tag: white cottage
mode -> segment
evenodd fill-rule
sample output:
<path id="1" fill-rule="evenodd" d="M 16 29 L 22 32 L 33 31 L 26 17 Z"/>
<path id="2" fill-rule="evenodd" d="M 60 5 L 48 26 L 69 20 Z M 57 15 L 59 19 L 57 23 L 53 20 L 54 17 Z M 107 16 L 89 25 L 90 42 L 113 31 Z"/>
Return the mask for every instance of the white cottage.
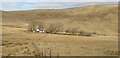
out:
<path id="1" fill-rule="evenodd" d="M 45 31 L 44 30 L 36 29 L 36 32 L 40 33 L 44 33 Z"/>

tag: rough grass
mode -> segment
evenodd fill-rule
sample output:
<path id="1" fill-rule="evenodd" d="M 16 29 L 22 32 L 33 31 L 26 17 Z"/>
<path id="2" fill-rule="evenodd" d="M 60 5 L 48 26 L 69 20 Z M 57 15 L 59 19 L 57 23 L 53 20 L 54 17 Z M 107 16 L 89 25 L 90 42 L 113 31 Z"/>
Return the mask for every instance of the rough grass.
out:
<path id="1" fill-rule="evenodd" d="M 64 9 L 60 10 L 33 10 L 23 11 L 19 11 L 3 12 L 2 14 L 3 20 L 3 24 L 6 25 L 13 25 L 18 27 L 25 26 L 23 27 L 27 28 L 27 23 L 28 25 L 29 21 L 41 21 L 45 23 L 45 26 L 52 22 L 52 23 L 57 22 L 62 22 L 64 26 L 64 29 L 66 29 L 72 26 L 73 26 L 79 29 L 79 30 L 83 30 L 92 32 L 96 32 L 101 33 L 107 35 L 117 35 L 118 30 L 117 26 L 118 28 L 118 5 L 111 4 L 113 5 L 94 5 L 88 6 L 77 8 Z M 14 23 L 10 23 L 13 21 L 14 21 Z M 109 33 L 110 32 L 112 33 Z"/>
<path id="2" fill-rule="evenodd" d="M 3 55 L 10 55 L 23 56 L 34 55 L 37 53 L 36 49 L 33 45 L 33 44 L 31 43 L 36 42 L 36 45 L 40 48 L 44 47 L 44 48 L 48 48 L 52 46 L 54 46 L 53 51 L 55 54 L 52 55 L 55 55 L 56 53 L 57 52 L 61 55 L 71 56 L 69 55 L 77 56 L 93 56 L 117 55 L 118 52 L 116 52 L 118 47 L 118 36 L 116 36 L 118 33 L 118 20 L 117 15 L 118 17 L 118 11 L 117 9 L 118 5 L 91 5 L 93 6 L 88 6 L 79 8 L 75 8 L 58 10 L 36 10 L 22 11 L 4 12 L 2 14 L 3 19 L 2 23 L 3 25 L 2 29 L 3 47 Z M 63 35 L 47 34 L 29 33 L 27 31 L 27 26 L 29 22 L 30 21 L 34 21 L 32 20 L 41 21 L 45 23 L 45 25 L 47 25 L 52 22 L 62 22 L 64 25 L 64 29 L 66 29 L 72 26 L 76 27 L 80 30 L 82 30 L 90 32 L 96 32 L 101 34 L 105 34 L 107 36 L 99 36 L 101 35 L 88 37 L 84 36 L 77 36 Z M 48 44 L 43 44 L 45 43 L 50 43 L 51 45 L 51 46 Z M 40 45 L 42 42 L 43 46 Z M 45 47 L 46 45 L 48 47 Z"/>
<path id="3" fill-rule="evenodd" d="M 7 27 L 3 27 L 3 34 L 8 34 L 3 36 L 3 55 L 14 55 L 19 56 L 34 55 L 38 52 L 34 46 L 33 43 L 36 43 L 36 45 L 40 50 L 39 49 L 40 53 L 42 50 L 43 52 L 46 51 L 46 54 L 48 50 L 49 52 L 49 49 L 52 49 L 52 53 L 54 53 L 51 55 L 56 55 L 56 53 L 59 53 L 59 55 L 64 56 L 72 56 L 70 55 L 77 56 L 103 56 L 108 55 L 106 56 L 111 55 L 118 55 L 116 54 L 117 52 L 117 45 L 118 47 L 117 42 L 118 44 L 117 36 L 97 36 L 89 37 L 77 36 L 63 35 L 47 34 L 31 33 L 24 32 L 25 29 L 19 28 Z"/>

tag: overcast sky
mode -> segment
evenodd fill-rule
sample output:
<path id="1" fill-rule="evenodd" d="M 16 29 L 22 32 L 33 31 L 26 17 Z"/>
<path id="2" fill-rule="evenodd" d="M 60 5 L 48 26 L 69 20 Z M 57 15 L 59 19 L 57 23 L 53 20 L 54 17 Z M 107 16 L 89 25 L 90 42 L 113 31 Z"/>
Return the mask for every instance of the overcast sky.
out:
<path id="1" fill-rule="evenodd" d="M 2 0 L 2 2 L 118 2 L 120 0 Z"/>
<path id="2" fill-rule="evenodd" d="M 38 9 L 60 9 L 67 8 L 78 7 L 86 5 L 97 4 L 115 4 L 116 3 L 117 4 L 119 0 L 4 0 L 0 1 L 2 2 L 0 10 L 12 11 L 17 10 L 23 10 Z"/>

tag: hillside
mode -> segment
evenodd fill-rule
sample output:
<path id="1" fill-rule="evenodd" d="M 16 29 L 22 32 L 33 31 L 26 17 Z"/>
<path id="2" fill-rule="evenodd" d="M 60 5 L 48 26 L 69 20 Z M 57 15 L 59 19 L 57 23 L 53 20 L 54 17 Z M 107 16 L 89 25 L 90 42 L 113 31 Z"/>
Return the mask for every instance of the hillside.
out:
<path id="1" fill-rule="evenodd" d="M 62 56 L 117 56 L 118 54 L 118 30 L 117 32 L 118 28 L 118 5 L 90 5 L 88 6 L 80 7 L 76 8 L 58 9 L 34 10 L 16 11 L 3 11 L 2 14 L 2 55 L 5 56 L 32 56 L 41 54 L 41 51 L 44 55 L 49 56 L 51 50 L 52 52 L 52 56 L 57 56 L 55 55 Z M 55 24 L 56 26 L 57 24 L 57 31 L 58 29 L 60 24 L 58 23 L 63 23 L 63 30 L 64 30 L 61 34 L 61 35 L 57 33 L 57 34 L 41 33 L 37 33 L 27 32 L 28 30 L 27 31 L 30 22 L 31 24 L 31 20 L 33 25 L 32 28 L 33 27 L 37 26 L 35 25 L 34 24 L 39 23 L 37 24 L 44 23 L 45 28 L 43 29 L 47 29 L 47 26 L 50 26 L 51 28 L 55 28 L 56 28 Z M 76 29 L 71 29 L 76 31 L 77 30 L 76 34 L 74 34 L 70 35 L 68 31 L 68 33 L 65 33 L 63 32 L 69 28 L 78 28 Z M 79 32 L 79 36 L 77 36 L 77 32 Z M 50 22 L 51 23 L 53 23 L 52 27 L 51 26 Z M 90 32 L 92 32 L 92 34 L 88 35 Z M 80 32 L 81 30 L 82 32 L 82 33 Z M 39 26 L 41 29 L 40 25 Z M 51 29 L 54 30 L 56 29 Z M 69 35 L 64 35 L 67 34 Z"/>
<path id="2" fill-rule="evenodd" d="M 25 28 L 27 28 L 27 23 L 28 25 L 29 21 L 33 20 L 42 21 L 47 24 L 47 23 L 56 22 L 62 22 L 64 25 L 64 29 L 71 27 L 71 26 L 74 27 L 78 28 L 79 30 L 83 30 L 92 32 L 96 32 L 107 35 L 117 35 L 118 18 L 118 5 L 89 5 L 91 6 L 87 6 L 76 8 L 61 9 L 57 10 L 59 9 L 55 9 L 51 10 L 53 9 L 39 10 L 33 10 L 17 11 L 4 11 L 2 12 L 3 22 L 3 26 L 15 26 Z"/>

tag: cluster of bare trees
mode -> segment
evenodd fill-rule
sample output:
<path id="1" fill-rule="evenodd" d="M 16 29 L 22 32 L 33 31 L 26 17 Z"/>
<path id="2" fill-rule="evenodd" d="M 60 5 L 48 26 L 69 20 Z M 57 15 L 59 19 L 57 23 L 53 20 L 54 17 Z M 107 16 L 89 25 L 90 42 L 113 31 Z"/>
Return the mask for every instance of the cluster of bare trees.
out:
<path id="1" fill-rule="evenodd" d="M 63 24 L 61 22 L 58 22 L 54 23 L 50 23 L 48 29 L 46 30 L 50 33 L 54 33 L 55 34 L 63 31 Z"/>
<path id="2" fill-rule="evenodd" d="M 33 32 L 37 30 L 35 29 L 40 29 L 45 30 L 45 33 L 58 34 L 63 34 L 63 32 L 66 32 L 64 34 L 69 35 L 73 35 L 86 36 L 91 36 L 93 33 L 94 35 L 94 33 L 82 31 L 79 31 L 78 28 L 73 27 L 67 28 L 67 29 L 63 31 L 64 28 L 62 27 L 64 27 L 62 22 L 58 22 L 50 23 L 46 26 L 48 26 L 46 29 L 45 25 L 47 25 L 42 22 L 38 21 L 33 21 L 29 23 L 28 30 L 29 32 Z"/>
<path id="3" fill-rule="evenodd" d="M 33 22 L 29 22 L 28 29 L 29 32 L 33 32 L 37 30 L 35 29 L 44 29 L 44 23 L 42 22 L 31 21 Z"/>
<path id="4" fill-rule="evenodd" d="M 77 28 L 71 27 L 72 28 L 68 28 L 65 32 L 67 33 L 65 34 L 70 34 L 75 35 L 79 32 Z"/>
<path id="5" fill-rule="evenodd" d="M 45 30 L 46 33 L 54 33 L 55 34 L 62 31 L 63 27 L 63 24 L 60 22 L 50 23 L 49 22 L 48 27 L 45 27 L 46 24 L 42 23 L 44 22 L 33 21 L 29 23 L 28 30 L 29 32 L 33 32 L 37 30 L 37 29 L 41 30 Z"/>

